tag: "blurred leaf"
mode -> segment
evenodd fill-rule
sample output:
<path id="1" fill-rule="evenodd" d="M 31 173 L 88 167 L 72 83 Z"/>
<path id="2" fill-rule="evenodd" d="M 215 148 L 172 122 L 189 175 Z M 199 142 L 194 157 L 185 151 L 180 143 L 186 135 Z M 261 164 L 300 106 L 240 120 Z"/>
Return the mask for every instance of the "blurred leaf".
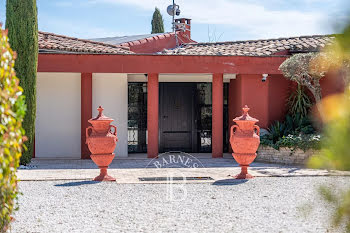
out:
<path id="1" fill-rule="evenodd" d="M 347 85 L 343 94 L 335 95 L 325 98 L 319 103 L 322 110 L 322 118 L 326 124 L 324 130 L 324 138 L 320 152 L 309 160 L 309 166 L 313 168 L 323 168 L 341 170 L 350 170 L 350 86 Z M 344 29 L 344 33 L 337 36 L 334 44 L 326 49 L 326 55 L 320 55 L 314 62 L 313 66 L 316 68 L 322 67 L 323 68 L 328 67 L 327 70 L 336 69 L 344 72 L 338 72 L 344 75 L 345 83 L 349 85 L 350 75 L 350 24 Z M 331 204 L 335 211 L 333 212 L 332 221 L 333 226 L 338 227 L 345 225 L 347 232 L 350 232 L 350 190 L 346 191 L 340 191 L 340 194 L 337 194 L 336 190 L 328 187 L 321 187 L 319 191 L 324 200 Z"/>

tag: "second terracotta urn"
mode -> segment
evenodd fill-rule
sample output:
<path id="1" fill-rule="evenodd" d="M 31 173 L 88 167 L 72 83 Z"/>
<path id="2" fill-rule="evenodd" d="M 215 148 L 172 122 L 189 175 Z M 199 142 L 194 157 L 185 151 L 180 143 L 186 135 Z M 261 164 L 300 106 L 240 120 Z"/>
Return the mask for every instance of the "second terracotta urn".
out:
<path id="1" fill-rule="evenodd" d="M 230 143 L 233 151 L 233 156 L 236 161 L 241 167 L 241 173 L 235 176 L 236 179 L 247 179 L 254 177 L 248 173 L 248 169 L 249 165 L 253 162 L 257 155 L 256 152 L 259 146 L 260 142 L 260 130 L 259 126 L 255 125 L 259 120 L 249 116 L 248 112 L 249 109 L 247 105 L 243 109 L 243 115 L 232 120 L 237 124 L 231 127 Z"/>
<path id="2" fill-rule="evenodd" d="M 110 124 L 114 119 L 107 117 L 103 115 L 103 109 L 100 105 L 98 109 L 99 113 L 98 116 L 87 121 L 93 126 L 86 127 L 86 143 L 91 153 L 90 157 L 100 169 L 100 175 L 94 178 L 95 181 L 115 181 L 116 179 L 112 177 L 107 174 L 107 169 L 110 164 L 115 156 L 115 154 L 113 153 L 116 146 L 116 142 L 118 141 L 117 134 L 117 130 L 116 126 Z"/>

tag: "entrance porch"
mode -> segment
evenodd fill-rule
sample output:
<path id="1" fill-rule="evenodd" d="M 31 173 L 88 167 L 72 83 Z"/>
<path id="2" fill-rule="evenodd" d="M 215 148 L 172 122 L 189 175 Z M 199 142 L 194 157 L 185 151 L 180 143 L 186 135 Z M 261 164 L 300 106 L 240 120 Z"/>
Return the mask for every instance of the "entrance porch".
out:
<path id="1" fill-rule="evenodd" d="M 245 104 L 251 107 L 251 114 L 260 120 L 259 127 L 266 128 L 270 122 L 279 119 L 284 115 L 285 95 L 289 88 L 289 82 L 282 77 L 277 68 L 285 58 L 279 57 L 266 58 L 252 57 L 169 56 L 159 55 L 142 56 L 102 55 L 83 55 L 39 54 L 39 60 L 37 84 L 37 111 L 35 143 L 35 158 L 60 158 L 89 159 L 90 153 L 85 143 L 85 130 L 89 125 L 88 120 L 97 114 L 96 108 L 101 104 L 105 109 L 104 113 L 115 120 L 113 124 L 118 127 L 118 142 L 115 152 L 117 157 L 127 157 L 128 153 L 137 152 L 147 153 L 148 158 L 153 158 L 163 151 L 174 150 L 188 151 L 192 153 L 201 152 L 211 152 L 212 157 L 222 157 L 224 151 L 228 151 L 228 129 L 234 117 L 241 114 L 241 107 Z M 134 82 L 140 94 L 130 95 L 129 89 Z M 262 74 L 270 74 L 266 82 L 261 82 Z M 132 98 L 137 98 L 136 105 L 130 105 Z M 130 111 L 135 115 L 130 117 Z M 142 100 L 138 99 L 142 94 Z M 169 107 L 170 102 L 173 106 Z"/>
<path id="2" fill-rule="evenodd" d="M 179 151 L 191 153 L 209 153 L 213 151 L 213 157 L 222 157 L 223 151 L 227 152 L 229 147 L 228 142 L 229 138 L 228 127 L 228 86 L 230 79 L 223 79 L 223 75 L 199 74 L 151 74 L 147 75 L 133 74 L 128 74 L 128 153 L 143 153 L 148 152 L 148 158 L 155 158 L 159 153 L 170 151 Z M 214 82 L 212 77 L 216 77 Z"/>

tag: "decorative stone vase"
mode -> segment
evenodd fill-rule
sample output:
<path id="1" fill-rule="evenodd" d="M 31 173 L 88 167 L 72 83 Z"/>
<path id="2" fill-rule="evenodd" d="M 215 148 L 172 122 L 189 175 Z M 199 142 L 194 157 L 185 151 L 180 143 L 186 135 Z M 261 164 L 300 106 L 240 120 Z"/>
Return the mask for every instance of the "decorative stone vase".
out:
<path id="1" fill-rule="evenodd" d="M 116 179 L 112 177 L 107 174 L 107 169 L 113 159 L 115 155 L 113 152 L 116 146 L 116 142 L 118 141 L 117 134 L 117 130 L 116 126 L 109 124 L 114 120 L 111 118 L 109 118 L 103 115 L 103 109 L 100 105 L 98 109 L 99 112 L 98 116 L 87 121 L 93 126 L 86 127 L 86 143 L 91 153 L 90 157 L 94 162 L 100 169 L 100 175 L 94 178 L 95 181 L 115 181 Z M 91 128 L 91 133 L 89 133 Z M 111 130 L 114 129 L 114 132 Z"/>
<path id="2" fill-rule="evenodd" d="M 253 178 L 253 176 L 249 174 L 247 170 L 250 164 L 253 162 L 257 155 L 256 152 L 259 146 L 260 142 L 260 129 L 256 124 L 258 120 L 249 116 L 248 111 L 250 110 L 246 104 L 243 108 L 243 115 L 232 120 L 237 124 L 231 127 L 231 131 L 230 142 L 233 152 L 232 154 L 234 158 L 241 168 L 241 173 L 235 176 L 236 179 L 246 179 Z"/>

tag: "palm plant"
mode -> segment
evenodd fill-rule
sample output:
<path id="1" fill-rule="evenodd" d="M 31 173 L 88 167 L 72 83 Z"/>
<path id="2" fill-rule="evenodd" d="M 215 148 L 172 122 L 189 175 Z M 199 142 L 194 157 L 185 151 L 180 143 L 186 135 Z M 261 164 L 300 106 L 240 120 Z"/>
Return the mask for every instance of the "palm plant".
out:
<path id="1" fill-rule="evenodd" d="M 294 117 L 299 114 L 302 118 L 307 116 L 312 105 L 312 102 L 310 98 L 305 91 L 304 87 L 298 84 L 297 89 L 293 92 L 292 92 L 287 101 L 287 106 L 289 107 L 288 112 L 288 113 Z"/>

